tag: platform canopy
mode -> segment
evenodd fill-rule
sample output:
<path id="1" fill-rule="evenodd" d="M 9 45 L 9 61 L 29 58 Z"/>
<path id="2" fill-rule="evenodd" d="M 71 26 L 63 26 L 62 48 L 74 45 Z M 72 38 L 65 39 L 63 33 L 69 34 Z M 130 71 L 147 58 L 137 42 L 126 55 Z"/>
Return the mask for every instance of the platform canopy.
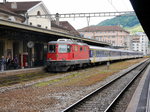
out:
<path id="1" fill-rule="evenodd" d="M 110 46 L 110 44 L 108 43 L 102 42 L 97 40 L 91 39 L 80 37 L 75 37 L 75 36 L 63 33 L 50 30 L 41 28 L 28 25 L 20 23 L 12 22 L 13 21 L 8 21 L 0 19 L 0 29 L 1 35 L 2 37 L 6 37 L 6 34 L 8 38 L 15 39 L 15 38 L 21 40 L 19 39 L 32 40 L 30 41 L 35 40 L 41 40 L 46 42 L 53 41 L 58 40 L 56 39 L 64 38 L 78 40 L 88 44 L 89 45 L 101 46 L 105 47 L 106 46 Z"/>

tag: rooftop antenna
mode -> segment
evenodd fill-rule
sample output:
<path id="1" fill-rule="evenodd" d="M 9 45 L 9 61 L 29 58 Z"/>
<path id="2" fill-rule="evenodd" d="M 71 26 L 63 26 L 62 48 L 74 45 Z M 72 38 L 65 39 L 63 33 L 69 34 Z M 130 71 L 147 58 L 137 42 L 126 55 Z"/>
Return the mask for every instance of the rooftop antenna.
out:
<path id="1" fill-rule="evenodd" d="M 59 25 L 59 13 L 56 13 L 55 17 L 56 19 L 56 24 Z"/>
<path id="2" fill-rule="evenodd" d="M 6 0 L 3 0 L 4 5 L 6 2 Z"/>

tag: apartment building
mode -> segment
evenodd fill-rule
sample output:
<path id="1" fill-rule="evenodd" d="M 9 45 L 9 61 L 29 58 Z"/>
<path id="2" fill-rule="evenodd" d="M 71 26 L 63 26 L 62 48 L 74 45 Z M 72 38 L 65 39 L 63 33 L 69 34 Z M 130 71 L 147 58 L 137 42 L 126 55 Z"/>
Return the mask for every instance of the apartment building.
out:
<path id="1" fill-rule="evenodd" d="M 110 43 L 112 46 L 116 47 L 120 47 L 126 49 L 130 46 L 128 44 L 130 40 L 129 32 L 125 30 L 119 26 L 88 26 L 90 27 L 86 27 L 78 30 L 82 37 L 87 38 L 96 39 L 96 40 Z"/>
<path id="2" fill-rule="evenodd" d="M 149 45 L 149 40 L 145 33 L 141 32 L 137 32 L 139 33 L 136 33 L 136 35 L 132 35 L 132 50 L 137 51 L 143 52 L 144 55 L 146 55 L 150 54 Z"/>

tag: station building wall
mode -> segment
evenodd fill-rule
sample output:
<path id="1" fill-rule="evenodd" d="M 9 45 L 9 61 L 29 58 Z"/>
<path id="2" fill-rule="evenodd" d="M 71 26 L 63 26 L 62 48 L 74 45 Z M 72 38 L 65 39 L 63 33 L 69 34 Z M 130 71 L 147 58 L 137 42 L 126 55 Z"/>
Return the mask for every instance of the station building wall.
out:
<path id="1" fill-rule="evenodd" d="M 27 44 L 29 41 L 27 40 L 11 40 L 6 38 L 4 39 L 0 39 L 0 60 L 3 55 L 5 58 L 9 57 L 13 59 L 14 56 L 17 56 L 18 58 L 19 64 L 21 68 L 29 67 L 40 66 L 44 65 L 44 64 L 46 60 L 47 44 L 48 43 L 40 42 L 34 42 L 34 46 L 31 48 L 28 47 Z"/>

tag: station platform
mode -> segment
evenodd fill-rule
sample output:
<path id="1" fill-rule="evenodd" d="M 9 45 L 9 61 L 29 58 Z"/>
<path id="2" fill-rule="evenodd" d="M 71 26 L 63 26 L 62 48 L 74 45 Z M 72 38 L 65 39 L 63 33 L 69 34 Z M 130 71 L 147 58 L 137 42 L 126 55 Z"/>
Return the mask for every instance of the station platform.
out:
<path id="1" fill-rule="evenodd" d="M 149 65 L 146 70 L 141 80 L 140 81 L 138 86 L 135 91 L 129 104 L 126 110 L 126 112 L 150 112 L 150 65 Z"/>
<path id="2" fill-rule="evenodd" d="M 20 69 L 10 70 L 6 70 L 2 72 L 0 70 L 0 77 L 4 77 L 14 75 L 25 73 L 39 72 L 44 71 L 44 67 L 37 67 L 33 68 L 26 68 Z"/>

